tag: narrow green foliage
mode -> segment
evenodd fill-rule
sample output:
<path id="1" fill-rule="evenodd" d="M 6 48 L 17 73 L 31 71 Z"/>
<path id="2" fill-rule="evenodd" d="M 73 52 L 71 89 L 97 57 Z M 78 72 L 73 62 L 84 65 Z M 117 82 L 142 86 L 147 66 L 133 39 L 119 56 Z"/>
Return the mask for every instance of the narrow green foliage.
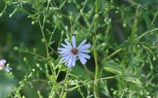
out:
<path id="1" fill-rule="evenodd" d="M 123 1 L 115 0 L 1 0 L 0 3 L 0 59 L 6 59 L 8 63 L 5 65 L 12 68 L 12 71 L 8 73 L 4 71 L 1 63 L 0 70 L 0 98 L 76 98 L 158 98 L 158 87 L 157 83 L 158 79 L 158 32 L 158 1 L 154 0 L 121 0 Z M 77 47 L 85 38 L 90 47 L 91 46 L 87 53 L 90 57 L 84 65 L 77 58 L 75 66 L 71 68 L 67 68 L 67 67 L 59 54 L 59 47 L 64 46 L 64 39 L 71 41 L 72 34 L 76 36 Z M 75 51 L 76 55 L 79 51 Z M 69 61 L 70 63 L 71 57 Z"/>

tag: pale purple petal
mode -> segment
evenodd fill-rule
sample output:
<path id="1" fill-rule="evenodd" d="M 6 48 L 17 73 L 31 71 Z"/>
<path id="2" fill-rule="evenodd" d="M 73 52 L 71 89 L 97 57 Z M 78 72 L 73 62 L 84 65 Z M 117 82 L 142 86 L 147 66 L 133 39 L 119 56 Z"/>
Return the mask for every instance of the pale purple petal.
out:
<path id="1" fill-rule="evenodd" d="M 76 48 L 76 40 L 75 36 L 72 36 L 72 44 L 73 48 Z"/>
<path id="2" fill-rule="evenodd" d="M 73 56 L 72 61 L 72 66 L 74 67 L 76 64 L 76 56 Z"/>
<path id="3" fill-rule="evenodd" d="M 69 50 L 64 50 L 62 51 L 58 51 L 58 53 L 62 55 L 67 54 L 71 54 L 69 52 L 71 51 Z"/>
<path id="4" fill-rule="evenodd" d="M 61 56 L 66 57 L 72 54 L 68 53 L 70 52 L 66 53 Z"/>
<path id="5" fill-rule="evenodd" d="M 76 56 L 74 55 L 72 55 L 71 60 L 71 66 L 68 68 L 74 67 L 76 64 Z"/>
<path id="6" fill-rule="evenodd" d="M 65 43 L 66 43 L 68 48 L 72 48 L 71 44 L 66 40 L 65 39 Z"/>
<path id="7" fill-rule="evenodd" d="M 67 45 L 62 43 L 61 45 L 62 47 L 67 49 L 68 48 L 72 48 Z"/>
<path id="8" fill-rule="evenodd" d="M 13 69 L 9 67 L 5 67 L 6 61 L 7 60 L 4 59 L 0 60 L 0 70 L 4 69 L 8 72 L 9 72 Z"/>
<path id="9" fill-rule="evenodd" d="M 77 48 L 79 49 L 81 47 L 86 43 L 86 40 L 83 40 L 79 45 Z"/>
<path id="10" fill-rule="evenodd" d="M 78 55 L 86 59 L 90 59 L 90 56 L 87 54 L 83 53 L 79 53 Z"/>
<path id="11" fill-rule="evenodd" d="M 1 60 L 0 61 L 0 66 L 4 66 L 6 62 L 6 61 L 7 60 L 3 59 Z"/>
<path id="12" fill-rule="evenodd" d="M 69 60 L 68 58 L 68 62 L 67 66 L 68 68 L 72 68 L 74 66 L 72 64 L 73 60 L 73 56 L 71 54 Z"/>
<path id="13" fill-rule="evenodd" d="M 89 50 L 85 50 L 81 49 L 83 50 L 79 50 L 79 53 L 89 53 L 91 51 Z"/>
<path id="14" fill-rule="evenodd" d="M 69 61 L 67 60 L 69 60 L 71 55 L 66 55 L 61 58 L 61 59 L 64 63 L 67 62 Z"/>
<path id="15" fill-rule="evenodd" d="M 83 57 L 80 55 L 78 56 L 80 61 L 82 64 L 86 64 L 86 62 L 87 60 Z"/>
<path id="16" fill-rule="evenodd" d="M 58 51 L 62 51 L 69 50 L 67 48 L 58 48 Z"/>
<path id="17" fill-rule="evenodd" d="M 78 49 L 79 51 L 87 49 L 91 47 L 91 45 L 89 44 L 85 44 L 85 45 L 80 46 L 82 47 L 78 47 Z"/>

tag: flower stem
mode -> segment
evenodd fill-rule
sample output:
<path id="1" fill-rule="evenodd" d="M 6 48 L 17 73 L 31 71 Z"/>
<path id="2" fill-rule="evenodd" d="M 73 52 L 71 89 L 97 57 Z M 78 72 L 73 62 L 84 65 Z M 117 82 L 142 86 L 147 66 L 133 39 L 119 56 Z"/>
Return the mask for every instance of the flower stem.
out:
<path id="1" fill-rule="evenodd" d="M 46 37 L 44 33 L 44 24 L 45 26 L 44 22 L 45 24 L 45 17 L 43 21 L 44 21 L 43 24 L 39 19 L 39 24 L 42 35 L 44 44 L 45 44 L 46 52 L 46 56 L 48 59 L 49 53 L 48 49 L 49 50 L 48 48 L 48 44 L 46 40 Z"/>
<path id="2" fill-rule="evenodd" d="M 98 98 L 99 97 L 98 88 L 98 77 L 99 69 L 97 61 L 97 53 L 95 48 L 93 54 L 94 54 L 95 66 L 95 70 L 94 83 L 94 94 L 95 98 Z"/>
<path id="3" fill-rule="evenodd" d="M 69 89 L 67 88 L 68 86 L 68 82 L 69 78 L 68 73 L 69 75 L 70 70 L 67 70 L 67 71 L 64 82 L 63 88 L 60 98 L 67 98 L 67 91 L 64 90 Z"/>
<path id="4" fill-rule="evenodd" d="M 134 23 L 133 23 L 131 37 L 133 41 L 136 35 L 137 30 L 138 20 L 141 14 L 140 9 L 140 5 L 138 5 L 135 13 Z"/>
<path id="5" fill-rule="evenodd" d="M 99 98 L 98 84 L 98 78 L 99 74 L 98 76 L 99 72 L 99 69 L 97 61 L 97 54 L 95 41 L 95 37 L 93 35 L 93 40 L 94 48 L 93 52 L 95 64 L 95 70 L 94 83 L 94 96 L 95 98 Z M 95 14 L 97 15 L 99 11 L 99 0 L 96 0 L 95 3 Z M 98 19 L 93 20 L 95 21 L 94 26 L 95 28 L 97 26 L 98 20 Z"/>

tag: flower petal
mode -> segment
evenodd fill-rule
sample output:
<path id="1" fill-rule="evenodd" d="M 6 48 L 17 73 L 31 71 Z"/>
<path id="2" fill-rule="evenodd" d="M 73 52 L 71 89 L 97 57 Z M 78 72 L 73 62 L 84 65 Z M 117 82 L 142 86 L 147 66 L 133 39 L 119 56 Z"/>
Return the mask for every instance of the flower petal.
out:
<path id="1" fill-rule="evenodd" d="M 86 45 L 81 45 L 83 46 L 79 47 L 78 48 L 79 51 L 90 48 L 92 46 L 89 44 L 84 44 Z"/>
<path id="2" fill-rule="evenodd" d="M 79 49 L 81 47 L 86 43 L 86 40 L 83 40 L 79 45 L 77 48 Z"/>
<path id="3" fill-rule="evenodd" d="M 71 44 L 69 43 L 67 39 L 65 39 L 65 42 L 68 48 L 72 48 Z"/>
<path id="4" fill-rule="evenodd" d="M 75 36 L 72 36 L 72 44 L 73 48 L 76 48 L 76 40 Z"/>
<path id="5" fill-rule="evenodd" d="M 81 54 L 78 55 L 80 61 L 82 64 L 86 64 L 87 60 L 86 61 L 85 57 Z"/>
<path id="6" fill-rule="evenodd" d="M 66 48 L 58 48 L 57 47 L 58 51 L 64 51 L 69 49 Z"/>
<path id="7" fill-rule="evenodd" d="M 91 51 L 89 50 L 84 49 L 86 50 L 83 49 L 79 49 L 81 50 L 78 49 L 80 53 L 89 53 Z"/>
<path id="8" fill-rule="evenodd" d="M 70 57 L 68 61 L 67 67 L 70 68 L 74 65 L 72 65 L 73 60 L 73 56 L 71 54 Z"/>
<path id="9" fill-rule="evenodd" d="M 75 55 L 71 55 L 70 59 L 68 61 L 68 65 L 67 63 L 68 68 L 71 68 L 75 66 L 76 62 L 76 56 Z"/>
<path id="10" fill-rule="evenodd" d="M 0 61 L 0 67 L 3 67 L 5 65 L 6 61 L 7 60 L 3 59 L 1 60 Z"/>
<path id="11" fill-rule="evenodd" d="M 58 51 L 58 53 L 62 55 L 69 54 L 70 54 L 70 50 L 66 49 L 62 51 Z"/>
<path id="12" fill-rule="evenodd" d="M 80 56 L 81 56 L 86 59 L 90 59 L 90 56 L 88 54 L 82 53 L 77 54 Z"/>
<path id="13" fill-rule="evenodd" d="M 65 63 L 69 61 L 67 60 L 69 60 L 71 55 L 70 56 L 69 54 L 64 56 L 60 59 Z"/>
<path id="14" fill-rule="evenodd" d="M 61 43 L 61 46 L 64 48 L 68 48 L 70 47 L 65 44 Z"/>
<path id="15" fill-rule="evenodd" d="M 72 59 L 72 66 L 73 68 L 76 64 L 76 56 L 73 56 Z"/>

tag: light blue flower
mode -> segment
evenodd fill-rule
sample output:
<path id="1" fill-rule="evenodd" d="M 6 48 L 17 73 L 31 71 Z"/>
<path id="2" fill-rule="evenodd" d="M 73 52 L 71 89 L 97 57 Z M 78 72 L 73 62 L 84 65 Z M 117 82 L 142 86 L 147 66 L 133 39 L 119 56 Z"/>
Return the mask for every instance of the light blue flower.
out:
<path id="1" fill-rule="evenodd" d="M 5 66 L 6 62 L 6 61 L 7 60 L 3 59 L 1 60 L 0 61 L 0 70 L 1 70 L 5 69 L 8 73 L 9 72 L 13 69 L 7 66 Z"/>
<path id="2" fill-rule="evenodd" d="M 76 60 L 79 59 L 82 64 L 86 64 L 88 58 L 89 60 L 90 58 L 91 57 L 87 54 L 90 52 L 89 49 L 91 46 L 90 44 L 86 44 L 86 40 L 83 40 L 78 46 L 77 48 L 76 44 L 76 40 L 75 36 L 72 36 L 72 43 L 68 42 L 67 38 L 66 40 L 65 38 L 65 44 L 61 43 L 63 44 L 61 44 L 62 48 L 58 48 L 58 51 L 61 56 L 62 56 L 61 61 L 69 68 L 74 67 L 76 64 Z"/>

